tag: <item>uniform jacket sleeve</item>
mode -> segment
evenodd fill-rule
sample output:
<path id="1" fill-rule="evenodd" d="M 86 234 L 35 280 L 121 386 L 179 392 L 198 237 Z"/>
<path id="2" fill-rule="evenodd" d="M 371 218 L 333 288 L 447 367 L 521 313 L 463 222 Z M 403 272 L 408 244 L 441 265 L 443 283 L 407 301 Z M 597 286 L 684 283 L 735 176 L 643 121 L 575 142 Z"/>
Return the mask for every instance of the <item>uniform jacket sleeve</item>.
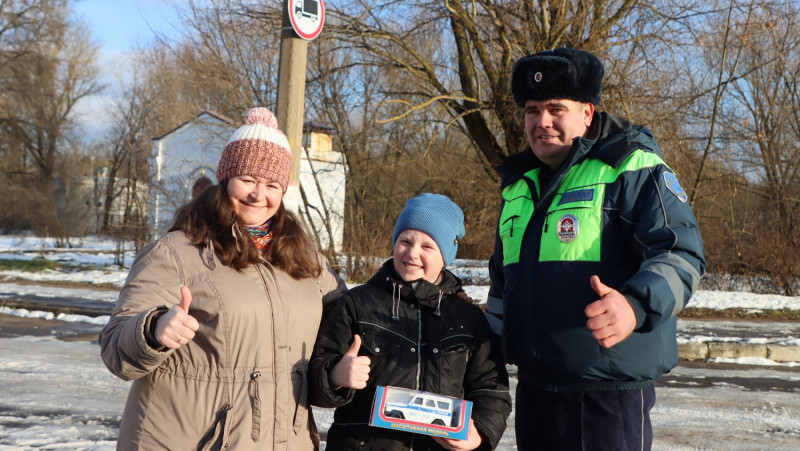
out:
<path id="1" fill-rule="evenodd" d="M 488 322 L 481 317 L 474 333 L 475 341 L 475 346 L 468 362 L 464 380 L 464 391 L 466 399 L 473 402 L 472 418 L 484 439 L 482 445 L 477 449 L 484 450 L 490 450 L 496 447 L 506 428 L 506 421 L 511 411 L 511 398 L 509 392 L 509 382 L 501 351 L 500 337 L 491 331 Z"/>
<path id="2" fill-rule="evenodd" d="M 168 308 L 180 302 L 180 288 L 183 284 L 180 265 L 173 250 L 162 240 L 151 244 L 142 250 L 135 260 L 120 294 L 113 314 L 99 336 L 102 359 L 110 371 L 123 380 L 133 380 L 149 374 L 174 351 L 165 348 L 158 351 L 147 343 L 145 333 L 151 317 L 156 311 Z"/>
<path id="3" fill-rule="evenodd" d="M 356 332 L 357 334 L 355 312 L 351 298 L 345 293 L 335 302 L 327 304 L 323 312 L 322 321 L 309 366 L 309 399 L 311 404 L 323 407 L 338 407 L 349 403 L 355 395 L 356 389 L 342 388 L 336 391 L 330 386 L 329 379 L 330 372 L 353 343 L 353 337 Z"/>
<path id="4" fill-rule="evenodd" d="M 486 303 L 485 314 L 492 332 L 498 336 L 502 335 L 502 329 L 504 309 L 503 293 L 504 287 L 503 256 L 503 247 L 498 230 L 496 228 L 495 235 L 495 245 L 493 254 L 490 258 L 488 265 L 490 280 L 490 287 Z"/>
<path id="5" fill-rule="evenodd" d="M 676 315 L 685 307 L 700 281 L 706 266 L 703 252 L 701 235 L 694 215 L 682 190 L 673 184 L 671 190 L 665 181 L 674 177 L 672 170 L 664 165 L 658 165 L 640 173 L 637 180 L 626 189 L 626 199 L 634 199 L 623 203 L 621 218 L 630 226 L 632 251 L 641 261 L 639 269 L 620 289 L 630 302 L 637 316 L 637 330 L 645 332 Z M 631 193 L 633 188 L 637 194 Z"/>

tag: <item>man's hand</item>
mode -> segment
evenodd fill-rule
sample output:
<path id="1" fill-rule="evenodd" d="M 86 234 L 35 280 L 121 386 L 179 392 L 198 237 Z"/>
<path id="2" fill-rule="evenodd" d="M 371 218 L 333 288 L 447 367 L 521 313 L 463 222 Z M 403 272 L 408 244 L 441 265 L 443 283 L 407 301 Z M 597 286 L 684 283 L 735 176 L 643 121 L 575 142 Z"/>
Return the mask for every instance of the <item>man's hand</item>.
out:
<path id="1" fill-rule="evenodd" d="M 361 346 L 361 336 L 356 334 L 354 337 L 354 342 L 342 358 L 333 368 L 329 376 L 329 381 L 332 388 L 337 390 L 343 387 L 358 389 L 362 389 L 366 387 L 369 378 L 370 366 L 371 360 L 366 356 L 358 356 L 358 352 Z"/>
<path id="2" fill-rule="evenodd" d="M 636 326 L 636 318 L 633 309 L 625 297 L 618 291 L 603 284 L 597 275 L 593 275 L 590 279 L 591 286 L 600 297 L 600 299 L 589 304 L 585 309 L 585 313 L 588 318 L 587 326 L 592 332 L 593 336 L 602 347 L 609 348 L 622 341 L 632 334 Z"/>
<path id="3" fill-rule="evenodd" d="M 461 290 L 455 295 L 461 299 L 469 303 L 474 303 L 473 299 L 463 290 Z"/>
<path id="4" fill-rule="evenodd" d="M 455 451 L 464 451 L 473 450 L 480 446 L 482 442 L 482 438 L 476 428 L 472 419 L 470 419 L 467 440 L 461 440 L 451 439 L 440 437 L 432 437 L 439 445 L 448 450 Z"/>
<path id="5" fill-rule="evenodd" d="M 183 286 L 181 289 L 181 301 L 160 317 L 156 319 L 155 339 L 164 346 L 173 349 L 177 349 L 194 338 L 195 334 L 199 327 L 199 323 L 195 318 L 188 314 L 190 305 L 192 301 L 192 295 L 189 287 Z"/>

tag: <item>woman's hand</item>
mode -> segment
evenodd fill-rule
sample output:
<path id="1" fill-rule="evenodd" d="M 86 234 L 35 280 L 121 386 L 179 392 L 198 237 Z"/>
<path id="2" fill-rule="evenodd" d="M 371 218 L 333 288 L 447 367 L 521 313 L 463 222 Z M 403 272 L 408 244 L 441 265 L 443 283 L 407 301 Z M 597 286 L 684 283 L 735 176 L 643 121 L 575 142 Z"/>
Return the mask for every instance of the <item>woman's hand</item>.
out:
<path id="1" fill-rule="evenodd" d="M 441 437 L 433 437 L 434 440 L 441 446 L 448 450 L 457 451 L 464 451 L 473 450 L 480 446 L 482 442 L 482 438 L 476 428 L 472 419 L 470 419 L 467 439 L 463 440 L 449 439 Z"/>
<path id="2" fill-rule="evenodd" d="M 362 389 L 366 387 L 369 378 L 370 366 L 371 360 L 366 356 L 358 356 L 358 352 L 361 346 L 361 338 L 357 333 L 354 337 L 354 342 L 342 358 L 333 368 L 329 376 L 329 381 L 332 388 L 337 390 L 343 387 L 357 389 Z"/>
<path id="3" fill-rule="evenodd" d="M 177 349 L 194 338 L 195 334 L 199 327 L 199 323 L 195 318 L 188 314 L 190 305 L 192 301 L 192 295 L 189 287 L 183 286 L 181 289 L 181 300 L 179 304 L 175 305 L 163 315 L 156 319 L 155 339 L 164 346 L 173 349 Z"/>

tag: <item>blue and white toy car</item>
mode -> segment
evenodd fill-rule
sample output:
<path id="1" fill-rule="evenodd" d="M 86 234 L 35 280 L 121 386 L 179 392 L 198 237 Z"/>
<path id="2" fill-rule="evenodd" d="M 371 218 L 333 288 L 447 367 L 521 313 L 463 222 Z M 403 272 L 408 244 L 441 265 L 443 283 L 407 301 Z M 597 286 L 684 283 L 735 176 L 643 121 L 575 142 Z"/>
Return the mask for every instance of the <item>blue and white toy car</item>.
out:
<path id="1" fill-rule="evenodd" d="M 420 393 L 411 397 L 409 401 L 404 403 L 396 402 L 388 402 L 385 407 L 384 412 L 386 416 L 394 418 L 403 419 L 416 422 L 444 426 L 450 426 L 453 414 L 453 403 L 451 398 L 429 393 Z"/>

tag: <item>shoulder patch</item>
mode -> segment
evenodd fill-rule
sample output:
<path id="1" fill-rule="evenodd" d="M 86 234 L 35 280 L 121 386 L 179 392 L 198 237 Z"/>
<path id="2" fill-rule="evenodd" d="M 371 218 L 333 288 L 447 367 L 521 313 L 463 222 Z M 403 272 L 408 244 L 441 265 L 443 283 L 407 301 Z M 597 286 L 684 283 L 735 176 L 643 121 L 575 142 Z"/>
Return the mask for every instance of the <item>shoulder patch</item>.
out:
<path id="1" fill-rule="evenodd" d="M 674 173 L 670 172 L 664 172 L 664 178 L 666 186 L 670 192 L 672 192 L 680 202 L 685 203 L 688 199 L 687 193 L 683 189 Z"/>

